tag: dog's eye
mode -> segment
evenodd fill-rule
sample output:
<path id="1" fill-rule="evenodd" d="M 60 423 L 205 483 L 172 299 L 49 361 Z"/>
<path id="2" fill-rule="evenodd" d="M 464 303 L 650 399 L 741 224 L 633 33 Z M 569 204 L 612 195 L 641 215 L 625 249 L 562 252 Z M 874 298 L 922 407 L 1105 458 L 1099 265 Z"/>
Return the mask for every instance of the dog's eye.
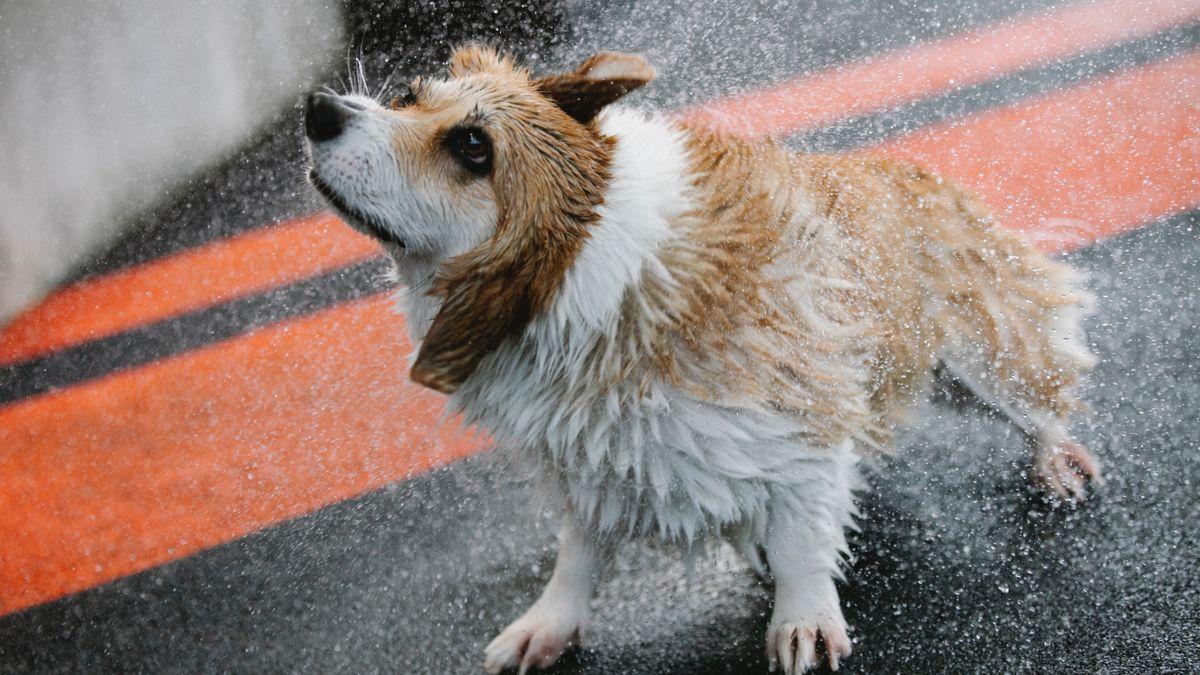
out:
<path id="1" fill-rule="evenodd" d="M 447 137 L 448 148 L 458 163 L 470 172 L 478 176 L 483 176 L 490 172 L 492 161 L 492 148 L 490 140 L 481 129 L 474 127 L 454 129 Z"/>
<path id="2" fill-rule="evenodd" d="M 416 102 L 416 95 L 413 87 L 409 84 L 400 84 L 397 88 L 393 96 L 389 102 L 389 108 L 394 110 L 411 105 Z"/>

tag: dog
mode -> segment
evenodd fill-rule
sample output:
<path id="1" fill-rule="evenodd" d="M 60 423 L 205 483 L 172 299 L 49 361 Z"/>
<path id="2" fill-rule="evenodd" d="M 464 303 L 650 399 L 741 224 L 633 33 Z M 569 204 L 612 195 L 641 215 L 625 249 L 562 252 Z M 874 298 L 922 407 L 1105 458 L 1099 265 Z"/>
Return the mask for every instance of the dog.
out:
<path id="1" fill-rule="evenodd" d="M 415 349 L 410 375 L 415 382 L 445 394 L 468 423 L 489 431 L 501 452 L 536 477 L 537 488 L 563 513 L 556 566 L 540 598 L 486 647 L 485 669 L 547 667 L 580 639 L 589 619 L 589 602 L 606 557 L 620 541 L 646 536 L 684 547 L 723 537 L 775 585 L 773 611 L 766 635 L 767 662 L 789 674 L 806 671 L 825 659 L 834 670 L 852 649 L 835 585 L 847 552 L 845 532 L 854 526 L 862 460 L 889 451 L 891 434 L 940 366 L 1027 431 L 1034 445 L 1034 475 L 1043 487 L 1065 499 L 1080 500 L 1100 477 L 1098 462 L 1066 431 L 1080 378 L 1094 363 L 1078 324 L 1091 302 L 1078 273 L 997 226 L 976 197 L 915 165 L 871 157 L 796 154 L 770 142 L 751 142 L 677 119 L 610 105 L 653 79 L 655 70 L 638 55 L 600 52 L 570 72 L 536 78 L 492 47 L 469 44 L 452 52 L 447 78 L 417 78 L 385 103 L 365 93 L 311 93 L 305 110 L 310 182 L 348 224 L 380 240 L 404 286 L 400 300 Z"/>

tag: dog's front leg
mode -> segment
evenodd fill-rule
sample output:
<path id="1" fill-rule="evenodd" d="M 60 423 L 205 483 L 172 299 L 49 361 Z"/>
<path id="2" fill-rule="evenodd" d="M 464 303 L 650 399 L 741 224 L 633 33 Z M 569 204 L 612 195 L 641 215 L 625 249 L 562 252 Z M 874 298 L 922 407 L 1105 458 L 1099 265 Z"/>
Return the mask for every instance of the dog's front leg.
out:
<path id="1" fill-rule="evenodd" d="M 508 668 L 519 667 L 521 674 L 531 667 L 544 668 L 550 666 L 569 648 L 579 643 L 590 616 L 589 603 L 594 591 L 601 565 L 599 546 L 570 516 L 558 534 L 559 548 L 556 563 L 550 580 L 537 601 L 518 619 L 511 624 L 486 647 L 485 669 L 492 674 Z"/>
<path id="2" fill-rule="evenodd" d="M 765 545 L 769 569 L 775 582 L 774 607 L 766 638 L 766 652 L 771 669 L 782 668 L 788 675 L 804 672 L 818 664 L 817 641 L 822 641 L 831 668 L 837 670 L 840 659 L 850 655 L 851 646 L 834 581 L 845 545 L 844 528 L 851 525 L 854 511 L 853 492 L 859 478 L 852 460 L 847 456 L 812 463 L 805 481 L 797 485 L 774 485 L 771 489 L 770 514 Z"/>

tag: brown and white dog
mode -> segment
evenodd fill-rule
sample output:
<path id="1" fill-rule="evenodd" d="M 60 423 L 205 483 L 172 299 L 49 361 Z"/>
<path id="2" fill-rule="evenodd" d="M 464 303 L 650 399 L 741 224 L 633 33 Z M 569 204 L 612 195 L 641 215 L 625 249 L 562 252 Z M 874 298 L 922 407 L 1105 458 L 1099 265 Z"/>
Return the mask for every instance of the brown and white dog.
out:
<path id="1" fill-rule="evenodd" d="M 602 52 L 571 73 L 535 78 L 489 47 L 468 46 L 453 52 L 448 79 L 417 79 L 386 106 L 365 93 L 310 95 L 305 115 L 313 185 L 349 223 L 381 240 L 406 287 L 401 300 L 415 346 L 411 378 L 449 396 L 450 406 L 492 434 L 498 447 L 532 472 L 563 515 L 557 564 L 542 597 L 486 648 L 486 669 L 547 667 L 581 636 L 603 557 L 621 539 L 647 535 L 685 546 L 722 536 L 774 582 L 775 603 L 765 642 L 769 663 L 791 674 L 816 666 L 818 641 L 833 668 L 852 651 L 835 586 L 854 518 L 859 458 L 888 449 L 890 433 L 940 362 L 1035 438 L 1035 477 L 1064 498 L 1080 499 L 1099 468 L 1085 449 L 1066 435 L 1067 416 L 1079 405 L 1071 391 L 1093 360 L 1081 343 L 1077 319 L 1087 302 L 1072 270 L 997 227 L 975 197 L 918 167 L 882 159 L 798 154 L 608 104 L 652 80 L 654 70 L 638 56 Z"/>

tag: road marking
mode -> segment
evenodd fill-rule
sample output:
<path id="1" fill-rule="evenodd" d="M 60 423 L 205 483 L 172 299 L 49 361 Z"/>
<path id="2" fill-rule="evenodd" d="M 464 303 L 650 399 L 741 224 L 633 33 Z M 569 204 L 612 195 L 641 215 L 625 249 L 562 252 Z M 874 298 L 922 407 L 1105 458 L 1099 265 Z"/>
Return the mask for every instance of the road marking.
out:
<path id="1" fill-rule="evenodd" d="M 379 294 L 144 366 L 0 409 L 0 614 L 14 611 L 168 562 L 460 458 L 480 449 L 482 440 L 461 432 L 455 419 L 436 424 L 444 409 L 440 397 L 407 381 L 404 321 Z"/>
<path id="2" fill-rule="evenodd" d="M 20 315 L 0 330 L 0 366 L 40 356 L 52 351 L 296 281 L 380 255 L 381 249 L 372 239 L 351 230 L 329 213 L 321 213 L 218 241 L 66 287 Z"/>
<path id="3" fill-rule="evenodd" d="M 849 117 L 867 114 L 1060 59 L 1140 37 L 1200 18 L 1200 2 L 1189 0 L 1102 0 L 1027 14 L 940 40 L 872 57 L 792 79 L 781 84 L 701 105 L 684 113 L 687 119 L 716 126 L 746 137 L 793 135 Z"/>
<path id="4" fill-rule="evenodd" d="M 986 111 L 890 140 L 873 150 L 918 162 L 954 179 L 983 197 L 1005 225 L 1022 230 L 1045 250 L 1064 252 L 1200 205 L 1200 64 L 1200 53 L 1194 52 L 1138 69 L 1110 76 L 1010 107 Z"/>

